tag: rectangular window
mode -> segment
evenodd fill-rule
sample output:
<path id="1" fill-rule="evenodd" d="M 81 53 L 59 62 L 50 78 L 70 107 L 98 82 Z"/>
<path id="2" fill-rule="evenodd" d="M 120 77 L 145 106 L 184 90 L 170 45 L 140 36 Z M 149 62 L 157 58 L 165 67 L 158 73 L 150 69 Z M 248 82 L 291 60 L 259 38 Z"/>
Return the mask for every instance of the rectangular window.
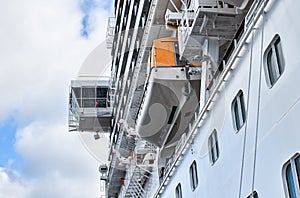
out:
<path id="1" fill-rule="evenodd" d="M 95 88 L 82 88 L 82 98 L 95 98 Z"/>
<path id="2" fill-rule="evenodd" d="M 97 98 L 106 98 L 107 97 L 108 89 L 109 88 L 97 87 Z"/>
<path id="3" fill-rule="evenodd" d="M 193 161 L 193 162 L 190 167 L 190 182 L 192 190 L 193 191 L 195 190 L 198 184 L 197 168 L 196 161 Z"/>
<path id="4" fill-rule="evenodd" d="M 180 183 L 176 186 L 175 193 L 175 197 L 178 198 L 182 198 L 182 193 L 181 184 Z"/>
<path id="5" fill-rule="evenodd" d="M 219 148 L 218 143 L 217 132 L 215 129 L 209 137 L 208 140 L 209 155 L 211 164 L 213 165 L 217 160 L 219 157 Z"/>
<path id="6" fill-rule="evenodd" d="M 284 66 L 284 61 L 281 43 L 279 35 L 275 35 L 275 36 L 266 50 L 264 54 L 264 60 L 265 64 L 264 65 L 267 83 L 269 87 L 271 87 L 275 84 L 282 74 L 284 70 L 285 64 Z"/>
<path id="7" fill-rule="evenodd" d="M 232 114 L 234 127 L 236 131 L 239 131 L 242 127 L 246 120 L 246 113 L 244 99 L 243 92 L 240 90 L 237 95 L 234 99 L 232 103 Z"/>
<path id="8" fill-rule="evenodd" d="M 292 198 L 297 198 L 297 193 L 299 196 L 300 192 L 300 180 L 299 176 L 300 164 L 300 154 L 297 154 L 291 158 L 284 166 L 283 169 L 283 173 L 284 181 L 287 197 Z"/>

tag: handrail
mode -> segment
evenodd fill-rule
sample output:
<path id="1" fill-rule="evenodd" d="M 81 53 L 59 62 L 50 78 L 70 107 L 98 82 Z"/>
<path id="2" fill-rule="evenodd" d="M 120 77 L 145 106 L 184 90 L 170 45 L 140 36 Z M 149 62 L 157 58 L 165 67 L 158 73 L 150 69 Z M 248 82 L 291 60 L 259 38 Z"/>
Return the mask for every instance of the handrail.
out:
<path id="1" fill-rule="evenodd" d="M 148 167 L 147 165 L 142 165 L 138 164 L 136 157 L 135 155 L 131 161 L 130 166 L 128 169 L 127 173 L 125 177 L 125 180 L 129 181 L 127 182 L 126 182 L 124 187 L 122 190 L 122 194 L 125 193 L 125 196 L 130 186 L 134 181 L 135 177 L 134 179 L 135 174 L 140 172 L 139 168 L 145 170 L 143 171 L 150 172 L 146 170 L 148 169 L 143 169 L 144 166 L 147 167 Z M 141 141 L 139 146 L 135 147 L 134 153 L 137 154 L 138 154 L 139 151 L 145 149 L 149 149 L 150 151 L 154 151 L 155 154 L 156 152 L 157 151 L 152 148 L 154 146 L 151 144 L 149 144 L 145 141 Z M 146 156 L 145 154 L 144 158 Z"/>

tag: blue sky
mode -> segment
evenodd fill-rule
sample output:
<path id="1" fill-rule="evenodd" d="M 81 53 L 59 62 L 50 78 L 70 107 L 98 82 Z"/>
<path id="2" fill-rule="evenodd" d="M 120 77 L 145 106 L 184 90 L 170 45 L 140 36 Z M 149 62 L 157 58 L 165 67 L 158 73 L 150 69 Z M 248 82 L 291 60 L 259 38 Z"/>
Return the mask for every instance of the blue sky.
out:
<path id="1" fill-rule="evenodd" d="M 0 113 L 0 197 L 25 198 L 54 197 L 58 198 L 71 197 L 99 197 L 99 176 L 97 171 L 99 163 L 85 150 L 76 134 L 68 133 L 67 122 L 67 110 L 69 84 L 71 80 L 75 79 L 81 65 L 92 50 L 105 40 L 107 20 L 103 20 L 111 15 L 111 5 L 114 1 L 104 0 L 45 0 L 41 1 L 31 0 L 26 1 L 18 0 L 9 1 L 0 1 L 0 88 L 1 92 Z M 69 192 L 68 197 L 65 192 Z"/>
<path id="2" fill-rule="evenodd" d="M 81 37 L 82 36 L 88 39 L 89 33 L 91 31 L 89 23 L 90 21 L 90 14 L 95 8 L 96 10 L 97 5 L 95 1 L 93 0 L 82 0 L 80 3 L 80 9 L 81 11 L 84 15 L 82 19 Z"/>
<path id="3" fill-rule="evenodd" d="M 16 141 L 15 136 L 16 130 L 17 132 L 17 127 L 16 123 L 13 118 L 9 117 L 6 121 L 4 121 L 0 127 L 0 143 L 1 147 L 0 154 L 0 166 L 4 167 L 10 164 L 8 163 L 13 161 L 12 168 L 19 169 L 22 164 L 22 157 L 15 152 L 14 146 Z"/>
<path id="4" fill-rule="evenodd" d="M 89 36 L 90 31 L 94 30 L 93 29 L 90 24 L 91 20 L 91 12 L 100 7 L 101 7 L 104 9 L 109 11 L 110 13 L 112 10 L 112 5 L 113 1 L 109 1 L 85 0 L 81 0 L 80 3 L 80 8 L 81 12 L 85 15 L 82 17 L 81 24 L 82 22 L 81 35 L 83 37 L 88 38 Z"/>

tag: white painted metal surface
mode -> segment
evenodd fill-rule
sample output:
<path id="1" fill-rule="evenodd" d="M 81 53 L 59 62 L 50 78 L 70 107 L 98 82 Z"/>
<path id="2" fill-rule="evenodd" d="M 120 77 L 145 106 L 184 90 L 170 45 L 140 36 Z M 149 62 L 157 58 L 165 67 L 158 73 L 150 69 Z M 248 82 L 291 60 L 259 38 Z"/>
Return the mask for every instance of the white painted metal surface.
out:
<path id="1" fill-rule="evenodd" d="M 300 90 L 298 86 L 300 82 L 300 59 L 298 54 L 300 45 L 298 13 L 300 2 L 289 0 L 236 1 L 230 0 L 223 2 L 235 4 L 239 9 L 245 8 L 246 3 L 253 3 L 248 14 L 245 19 L 240 37 L 232 38 L 232 51 L 226 59 L 219 56 L 219 51 L 208 49 L 212 47 L 217 47 L 216 39 L 211 45 L 209 39 L 205 43 L 201 42 L 199 56 L 212 58 L 214 65 L 202 58 L 202 72 L 200 104 L 195 104 L 196 110 L 190 123 L 188 131 L 178 138 L 177 144 L 159 149 L 153 149 L 153 156 L 149 154 L 144 161 L 155 159 L 156 168 L 146 169 L 137 169 L 136 165 L 127 171 L 128 183 L 118 196 L 123 197 L 175 197 L 175 188 L 180 182 L 182 190 L 182 197 L 203 197 L 210 198 L 229 197 L 246 198 L 255 190 L 259 197 L 289 197 L 286 189 L 284 169 L 284 164 L 300 150 L 300 135 L 297 124 L 300 113 Z M 277 34 L 280 38 L 285 67 L 283 73 L 275 84 L 271 88 L 266 79 L 268 75 L 266 64 L 266 50 L 273 39 Z M 239 91 L 243 91 L 246 121 L 238 131 L 234 127 L 232 102 Z M 208 138 L 215 129 L 218 139 L 219 155 L 217 161 L 212 164 L 209 155 Z M 196 162 L 198 182 L 194 190 L 191 188 L 190 167 L 194 161 Z M 138 66 L 134 73 L 132 88 L 136 88 L 140 66 L 143 57 L 139 57 Z M 216 65 L 223 65 L 224 67 L 217 77 L 210 74 L 217 71 Z M 140 184 L 136 176 L 139 172 L 144 174 L 144 184 Z M 134 101 L 133 93 L 136 89 L 130 89 L 128 105 Z M 130 106 L 124 107 L 120 106 L 119 110 L 125 113 L 127 119 Z M 155 8 L 151 7 L 150 21 L 146 29 L 148 30 Z M 138 134 L 142 127 L 138 126 L 134 130 Z M 144 43 L 150 38 L 146 31 Z M 189 25 L 185 24 L 184 28 L 189 29 Z M 157 1 L 153 1 L 152 5 L 156 5 Z M 209 52 L 215 53 L 211 57 Z M 170 73 L 169 78 L 173 75 L 175 73 Z M 208 16 L 207 20 L 213 20 Z M 209 70 L 210 65 L 213 69 Z"/>

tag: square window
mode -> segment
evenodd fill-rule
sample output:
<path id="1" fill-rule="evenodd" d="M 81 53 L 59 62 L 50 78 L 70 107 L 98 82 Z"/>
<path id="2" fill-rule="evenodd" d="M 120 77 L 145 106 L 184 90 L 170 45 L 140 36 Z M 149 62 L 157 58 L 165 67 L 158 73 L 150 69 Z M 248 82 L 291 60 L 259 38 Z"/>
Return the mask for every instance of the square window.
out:
<path id="1" fill-rule="evenodd" d="M 95 88 L 82 88 L 82 98 L 95 98 Z"/>
<path id="2" fill-rule="evenodd" d="M 266 50 L 264 54 L 264 60 L 265 64 L 264 65 L 267 83 L 269 87 L 271 87 L 275 84 L 282 74 L 285 66 L 284 61 L 282 49 L 281 42 L 279 35 L 275 35 L 275 36 Z"/>
<path id="3" fill-rule="evenodd" d="M 108 88 L 101 87 L 97 87 L 97 91 L 96 89 L 97 93 L 97 98 L 106 98 L 107 97 L 108 89 Z"/>

